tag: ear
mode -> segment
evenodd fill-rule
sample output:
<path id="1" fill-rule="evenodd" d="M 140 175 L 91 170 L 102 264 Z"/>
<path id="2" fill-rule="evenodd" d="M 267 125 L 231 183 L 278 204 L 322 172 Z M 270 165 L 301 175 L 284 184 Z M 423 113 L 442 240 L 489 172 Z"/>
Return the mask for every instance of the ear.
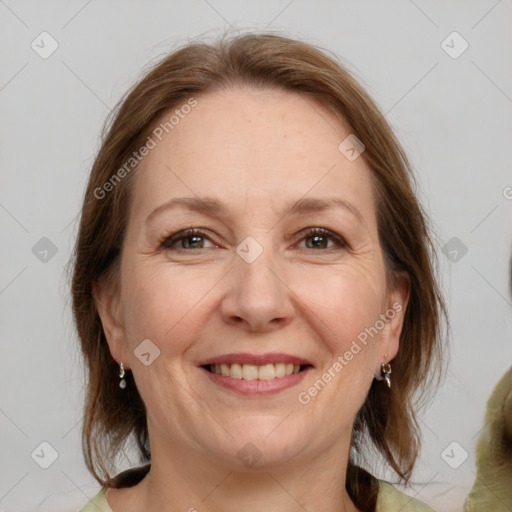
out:
<path id="1" fill-rule="evenodd" d="M 387 321 L 381 337 L 381 361 L 386 362 L 391 361 L 397 354 L 399 347 L 400 337 L 402 330 L 410 294 L 410 279 L 408 275 L 405 271 L 396 272 L 392 290 L 389 291 L 387 298 L 387 308 L 384 314 L 387 317 Z"/>
<path id="2" fill-rule="evenodd" d="M 93 284 L 93 295 L 95 300 L 96 306 L 109 347 L 112 357 L 119 363 L 123 360 L 124 367 L 128 369 L 126 362 L 130 360 L 127 356 L 127 344 L 126 331 L 123 322 L 123 312 L 118 287 L 111 284 L 107 278 L 102 278 L 97 282 Z"/>

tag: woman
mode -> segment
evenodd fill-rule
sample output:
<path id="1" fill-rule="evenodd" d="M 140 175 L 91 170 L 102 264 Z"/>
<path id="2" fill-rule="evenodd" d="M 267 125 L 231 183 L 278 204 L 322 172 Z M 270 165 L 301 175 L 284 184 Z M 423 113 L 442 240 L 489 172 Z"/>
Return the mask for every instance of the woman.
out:
<path id="1" fill-rule="evenodd" d="M 103 488 L 83 510 L 123 511 L 228 510 L 401 511 L 431 510 L 363 469 L 372 467 L 376 450 L 404 483 L 408 481 L 418 455 L 419 437 L 412 401 L 428 388 L 440 362 L 440 319 L 445 310 L 433 273 L 431 244 L 424 215 L 413 192 L 408 161 L 379 109 L 346 70 L 318 49 L 295 40 L 262 34 L 226 38 L 214 44 L 191 44 L 171 54 L 146 75 L 122 101 L 94 163 L 83 206 L 72 287 L 74 313 L 88 374 L 83 441 L 86 464 Z M 144 465 L 116 476 L 116 455 L 131 440 Z"/>

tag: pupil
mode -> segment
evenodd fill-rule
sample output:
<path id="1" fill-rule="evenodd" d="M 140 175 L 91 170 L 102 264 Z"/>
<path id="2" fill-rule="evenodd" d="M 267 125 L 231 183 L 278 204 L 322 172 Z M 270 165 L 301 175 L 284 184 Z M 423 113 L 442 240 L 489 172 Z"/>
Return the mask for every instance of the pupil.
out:
<path id="1" fill-rule="evenodd" d="M 311 237 L 313 247 L 319 248 L 325 248 L 326 246 L 326 240 L 324 236 L 318 235 L 316 235 Z"/>
<path id="2" fill-rule="evenodd" d="M 192 236 L 190 237 L 189 237 L 184 240 L 185 244 L 185 247 L 201 248 L 201 244 L 202 238 L 198 236 Z"/>

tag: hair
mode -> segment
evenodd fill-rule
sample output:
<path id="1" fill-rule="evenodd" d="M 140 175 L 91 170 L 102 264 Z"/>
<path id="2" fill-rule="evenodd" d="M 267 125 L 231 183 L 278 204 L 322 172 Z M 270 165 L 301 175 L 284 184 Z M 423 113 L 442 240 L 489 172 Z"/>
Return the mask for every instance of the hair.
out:
<path id="1" fill-rule="evenodd" d="M 193 42 L 169 54 L 149 71 L 124 97 L 105 125 L 101 146 L 92 167 L 84 199 L 78 236 L 75 248 L 72 284 L 73 311 L 85 364 L 87 382 L 82 433 L 83 450 L 88 469 L 102 485 L 115 486 L 115 458 L 131 439 L 141 460 L 150 461 L 150 452 L 145 408 L 130 371 L 126 373 L 127 388 L 121 392 L 116 378 L 118 367 L 110 353 L 94 299 L 93 288 L 102 278 L 116 283 L 129 211 L 132 184 L 137 165 L 127 171 L 126 163 L 147 141 L 149 135 L 162 117 L 194 97 L 217 90 L 242 86 L 295 92 L 317 101 L 344 122 L 365 146 L 362 156 L 371 168 L 376 205 L 379 238 L 391 286 L 398 271 L 406 273 L 410 281 L 410 295 L 400 338 L 400 348 L 393 362 L 393 385 L 390 389 L 374 380 L 365 402 L 355 420 L 346 487 L 355 504 L 363 510 L 374 510 L 378 490 L 376 479 L 357 465 L 355 458 L 364 457 L 363 440 L 369 439 L 402 481 L 407 483 L 419 453 L 420 437 L 415 411 L 421 397 L 439 381 L 442 356 L 442 320 L 447 314 L 436 276 L 436 258 L 427 218 L 416 196 L 413 172 L 406 155 L 376 104 L 346 69 L 324 51 L 306 43 L 273 34 L 245 34 L 221 38 L 213 43 Z"/>

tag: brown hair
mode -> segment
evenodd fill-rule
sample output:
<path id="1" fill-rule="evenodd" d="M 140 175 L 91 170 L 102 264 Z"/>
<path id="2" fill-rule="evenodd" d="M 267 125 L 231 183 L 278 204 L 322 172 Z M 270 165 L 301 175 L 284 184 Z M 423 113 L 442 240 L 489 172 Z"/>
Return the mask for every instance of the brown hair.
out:
<path id="1" fill-rule="evenodd" d="M 415 195 L 411 167 L 404 152 L 378 107 L 347 70 L 324 52 L 308 44 L 272 34 L 250 34 L 222 38 L 213 44 L 192 43 L 170 54 L 144 76 L 120 103 L 113 119 L 105 128 L 102 145 L 93 165 L 84 201 L 76 246 L 72 288 L 74 316 L 86 364 L 87 382 L 83 431 L 83 448 L 87 467 L 102 485 L 115 486 L 115 481 L 110 472 L 116 469 L 115 458 L 128 440 L 134 440 L 142 460 L 150 460 L 145 407 L 134 383 L 131 372 L 127 372 L 128 386 L 121 392 L 116 378 L 118 367 L 110 353 L 94 301 L 93 285 L 106 275 L 115 280 L 129 209 L 130 187 L 136 166 L 122 179 L 113 182 L 112 177 L 146 141 L 151 131 L 162 116 L 196 96 L 220 88 L 244 85 L 293 91 L 315 99 L 349 125 L 366 148 L 362 155 L 371 167 L 375 191 L 380 241 L 391 281 L 397 270 L 405 271 L 410 279 L 410 296 L 400 340 L 400 348 L 393 362 L 393 384 L 390 390 L 381 383 L 374 382 L 354 425 L 352 458 L 347 473 L 347 490 L 358 507 L 364 510 L 374 510 L 377 493 L 376 480 L 357 466 L 354 457 L 364 456 L 362 440 L 367 436 L 401 480 L 408 482 L 419 451 L 419 432 L 414 409 L 418 397 L 429 388 L 441 363 L 441 321 L 445 314 L 445 307 L 435 276 L 433 245 L 424 213 Z"/>

